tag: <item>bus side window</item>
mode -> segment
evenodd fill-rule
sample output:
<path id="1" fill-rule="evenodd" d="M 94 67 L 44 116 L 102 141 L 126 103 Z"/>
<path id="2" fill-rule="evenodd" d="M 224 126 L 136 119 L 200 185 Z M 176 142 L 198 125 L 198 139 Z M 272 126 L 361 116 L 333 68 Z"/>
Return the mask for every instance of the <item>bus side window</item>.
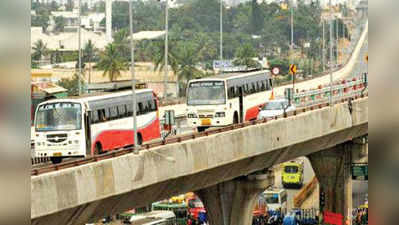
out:
<path id="1" fill-rule="evenodd" d="M 228 93 L 228 98 L 230 99 L 235 97 L 235 88 L 234 87 L 230 87 Z"/>
<path id="2" fill-rule="evenodd" d="M 99 116 L 98 111 L 94 111 L 90 112 L 91 114 L 91 123 L 94 124 L 99 122 Z"/>
<path id="3" fill-rule="evenodd" d="M 252 85 L 252 93 L 257 93 L 257 89 L 256 82 L 253 82 Z"/>
<path id="4" fill-rule="evenodd" d="M 127 112 L 126 111 L 126 105 L 121 105 L 119 106 L 118 107 L 118 116 L 119 118 L 123 118 L 126 117 Z"/>
<path id="5" fill-rule="evenodd" d="M 127 116 L 130 117 L 133 115 L 133 104 L 128 104 L 127 107 Z"/>
<path id="6" fill-rule="evenodd" d="M 110 108 L 110 119 L 117 119 L 118 116 L 117 107 L 115 106 L 111 107 Z"/>
<path id="7" fill-rule="evenodd" d="M 97 110 L 99 118 L 99 122 L 103 122 L 107 120 L 106 114 L 105 111 L 107 110 L 103 109 L 99 109 L 101 110 Z"/>
<path id="8" fill-rule="evenodd" d="M 263 81 L 258 81 L 258 83 L 260 91 L 265 91 L 265 86 Z"/>
<path id="9" fill-rule="evenodd" d="M 138 103 L 137 111 L 137 115 L 141 115 L 144 114 L 144 110 L 143 103 L 141 102 Z"/>

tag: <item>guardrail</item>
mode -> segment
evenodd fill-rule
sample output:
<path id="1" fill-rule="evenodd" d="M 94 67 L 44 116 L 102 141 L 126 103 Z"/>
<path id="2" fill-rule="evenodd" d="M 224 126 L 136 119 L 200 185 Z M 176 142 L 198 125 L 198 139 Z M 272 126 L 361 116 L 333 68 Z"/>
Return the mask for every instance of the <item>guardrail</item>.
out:
<path id="1" fill-rule="evenodd" d="M 354 78 L 348 81 L 344 80 L 343 81 L 335 82 L 331 89 L 329 85 L 324 86 L 320 85 L 317 89 L 314 89 L 293 94 L 293 103 L 298 107 L 304 107 L 330 102 L 330 95 L 332 91 L 332 101 L 335 102 L 341 99 L 348 98 L 354 95 L 359 95 L 363 94 L 366 90 L 367 84 L 367 80 L 362 77 L 360 78 Z"/>

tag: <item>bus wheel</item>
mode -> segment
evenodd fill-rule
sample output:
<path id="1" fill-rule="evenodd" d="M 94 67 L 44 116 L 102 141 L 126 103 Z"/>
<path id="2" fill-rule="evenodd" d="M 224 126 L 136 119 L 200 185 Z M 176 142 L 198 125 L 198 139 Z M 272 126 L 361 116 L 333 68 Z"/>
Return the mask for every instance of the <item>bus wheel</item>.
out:
<path id="1" fill-rule="evenodd" d="M 95 147 L 95 151 L 94 154 L 97 155 L 103 154 L 103 152 L 102 145 L 100 143 L 96 143 Z"/>
<path id="2" fill-rule="evenodd" d="M 53 164 L 57 164 L 61 163 L 63 159 L 60 157 L 51 157 L 50 159 Z"/>
<path id="3" fill-rule="evenodd" d="M 140 146 L 142 145 L 143 141 L 143 139 L 140 133 L 137 134 L 138 140 L 137 144 Z"/>

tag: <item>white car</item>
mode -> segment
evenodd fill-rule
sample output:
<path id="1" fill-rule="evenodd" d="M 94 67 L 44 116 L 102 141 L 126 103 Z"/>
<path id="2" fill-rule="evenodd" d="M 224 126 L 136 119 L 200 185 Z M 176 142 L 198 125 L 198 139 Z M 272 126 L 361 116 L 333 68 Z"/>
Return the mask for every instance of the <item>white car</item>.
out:
<path id="1" fill-rule="evenodd" d="M 287 105 L 289 104 L 287 99 L 277 99 L 275 100 L 274 100 L 267 102 L 265 106 L 261 108 L 257 119 L 271 118 L 272 117 L 279 116 L 284 114 L 284 108 L 287 113 L 296 110 L 296 108 L 292 103 L 291 106 L 289 106 Z"/>

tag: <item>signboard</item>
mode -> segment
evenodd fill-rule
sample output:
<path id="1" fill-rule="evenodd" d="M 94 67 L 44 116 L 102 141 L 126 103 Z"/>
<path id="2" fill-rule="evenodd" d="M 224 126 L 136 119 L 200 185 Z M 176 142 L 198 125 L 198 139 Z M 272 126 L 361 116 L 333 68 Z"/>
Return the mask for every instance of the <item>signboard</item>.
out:
<path id="1" fill-rule="evenodd" d="M 353 164 L 351 168 L 352 170 L 352 179 L 357 180 L 368 180 L 368 165 L 366 164 Z"/>
<path id="2" fill-rule="evenodd" d="M 274 67 L 272 70 L 273 75 L 278 75 L 280 73 L 280 69 L 278 67 Z"/>
<path id="3" fill-rule="evenodd" d="M 213 63 L 213 67 L 214 71 L 216 69 L 220 69 L 225 68 L 234 67 L 233 61 L 231 60 L 214 60 Z"/>
<path id="4" fill-rule="evenodd" d="M 324 221 L 325 224 L 336 225 L 342 225 L 343 223 L 343 215 L 334 213 L 328 211 L 324 211 L 323 215 Z"/>
<path id="5" fill-rule="evenodd" d="M 295 64 L 291 64 L 289 68 L 290 73 L 291 75 L 295 75 L 297 72 L 297 66 Z"/>

